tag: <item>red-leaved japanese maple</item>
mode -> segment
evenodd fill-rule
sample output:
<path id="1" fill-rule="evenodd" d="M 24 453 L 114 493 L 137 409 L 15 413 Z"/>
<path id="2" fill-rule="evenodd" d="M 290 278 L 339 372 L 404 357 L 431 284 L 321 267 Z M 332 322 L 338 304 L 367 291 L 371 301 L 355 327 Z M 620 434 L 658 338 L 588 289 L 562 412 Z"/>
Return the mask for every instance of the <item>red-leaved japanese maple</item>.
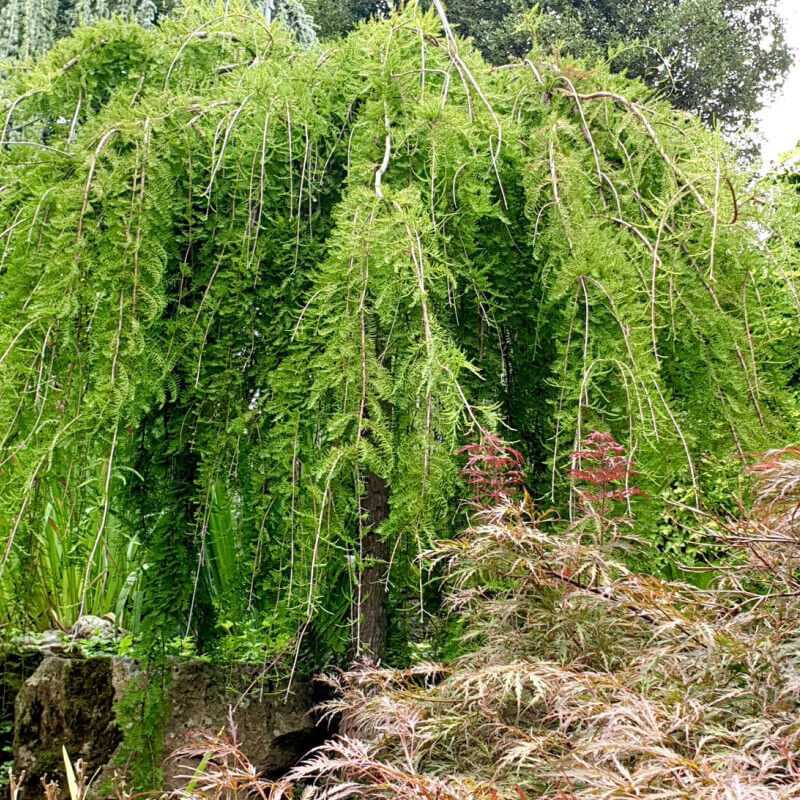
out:
<path id="1" fill-rule="evenodd" d="M 582 441 L 580 448 L 574 451 L 571 456 L 572 466 L 568 476 L 583 485 L 576 488 L 582 505 L 601 520 L 606 520 L 611 514 L 614 502 L 627 502 L 631 497 L 643 494 L 639 487 L 630 484 L 631 477 L 636 475 L 631 458 L 625 454 L 625 449 L 609 432 L 594 431 Z"/>
<path id="2" fill-rule="evenodd" d="M 479 508 L 490 508 L 513 499 L 518 495 L 524 482 L 524 456 L 497 435 L 487 433 L 482 436 L 480 441 L 461 448 L 457 454 L 467 456 L 467 462 L 460 472 L 473 491 L 473 504 Z"/>

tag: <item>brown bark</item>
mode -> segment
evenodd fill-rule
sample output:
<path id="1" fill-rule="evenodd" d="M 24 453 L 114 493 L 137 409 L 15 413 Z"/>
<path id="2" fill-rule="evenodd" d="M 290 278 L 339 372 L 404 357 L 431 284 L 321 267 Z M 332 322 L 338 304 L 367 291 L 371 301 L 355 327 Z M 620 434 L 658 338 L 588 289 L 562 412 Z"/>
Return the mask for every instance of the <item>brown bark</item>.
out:
<path id="1" fill-rule="evenodd" d="M 376 532 L 377 527 L 387 518 L 389 511 L 389 487 L 382 478 L 371 473 L 367 476 L 364 494 L 360 501 L 363 524 L 361 552 L 364 565 L 359 577 L 359 589 L 356 601 L 356 655 L 380 659 L 385 650 L 387 627 L 387 619 L 385 581 L 389 554 L 387 545 Z"/>

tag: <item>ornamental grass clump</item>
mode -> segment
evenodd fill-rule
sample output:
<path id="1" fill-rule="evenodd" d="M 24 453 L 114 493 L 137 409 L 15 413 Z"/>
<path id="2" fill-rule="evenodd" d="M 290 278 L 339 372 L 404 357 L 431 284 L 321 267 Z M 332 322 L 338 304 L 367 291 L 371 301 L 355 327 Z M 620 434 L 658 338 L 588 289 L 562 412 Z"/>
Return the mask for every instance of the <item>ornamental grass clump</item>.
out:
<path id="1" fill-rule="evenodd" d="M 367 664 L 330 678 L 339 696 L 325 708 L 342 720 L 342 735 L 293 771 L 294 779 L 316 782 L 316 798 L 440 798 L 444 800 L 624 799 L 777 800 L 800 797 L 800 645 L 797 628 L 800 597 L 781 560 L 774 568 L 761 559 L 746 556 L 764 540 L 766 520 L 758 519 L 759 533 L 727 538 L 732 566 L 709 591 L 634 573 L 626 566 L 630 549 L 638 547 L 634 523 L 598 525 L 582 517 L 571 523 L 509 503 L 477 514 L 470 529 L 458 538 L 440 544 L 430 556 L 446 568 L 452 590 L 448 606 L 463 619 L 470 651 L 450 664 L 419 664 L 407 670 L 389 670 Z M 786 490 L 798 486 L 798 460 L 791 454 L 775 455 L 758 469 L 761 506 L 775 510 L 773 537 L 784 537 L 788 506 L 798 513 L 797 497 Z M 590 443 L 609 445 L 606 437 L 591 436 Z M 614 498 L 623 510 L 627 497 Z"/>

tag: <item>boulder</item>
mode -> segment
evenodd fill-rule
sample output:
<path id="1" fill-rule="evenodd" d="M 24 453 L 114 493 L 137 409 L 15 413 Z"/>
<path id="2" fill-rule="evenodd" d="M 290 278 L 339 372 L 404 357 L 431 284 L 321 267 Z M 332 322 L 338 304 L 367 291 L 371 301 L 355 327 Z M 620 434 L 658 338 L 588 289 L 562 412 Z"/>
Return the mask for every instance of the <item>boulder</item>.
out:
<path id="1" fill-rule="evenodd" d="M 40 651 L 8 651 L 2 650 L 0 654 L 0 775 L 4 775 L 12 756 L 14 721 L 15 715 L 14 711 L 16 698 L 23 684 L 35 671 L 41 662 L 44 656 Z"/>
<path id="2" fill-rule="evenodd" d="M 14 764 L 17 775 L 26 773 L 21 798 L 41 797 L 41 780 L 47 776 L 60 781 L 64 771 L 62 746 L 73 761 L 82 759 L 89 775 L 108 762 L 121 741 L 121 734 L 115 718 L 111 658 L 82 659 L 47 656 L 22 686 L 16 698 L 14 728 Z"/>
<path id="3" fill-rule="evenodd" d="M 44 656 L 49 655 L 66 655 L 70 649 L 71 643 L 63 632 L 56 630 L 47 630 L 42 632 L 24 635 L 12 640 L 12 646 L 15 653 L 22 654 L 38 653 Z"/>
<path id="4" fill-rule="evenodd" d="M 262 691 L 258 686 L 252 687 L 259 674 L 254 669 L 226 670 L 203 662 L 180 662 L 173 667 L 169 692 L 170 710 L 164 732 L 164 752 L 170 754 L 198 739 L 198 734 L 214 736 L 229 729 L 229 713 L 232 713 L 241 751 L 265 777 L 276 777 L 283 774 L 313 747 L 320 743 L 322 735 L 309 714 L 313 704 L 311 689 L 308 684 L 298 683 L 287 697 L 285 690 Z M 193 765 L 187 759 L 177 762 L 168 758 L 164 765 L 165 789 L 178 789 L 182 784 L 181 778 Z"/>
<path id="5" fill-rule="evenodd" d="M 73 761 L 82 758 L 90 775 L 96 775 L 93 785 L 96 792 L 106 786 L 115 773 L 125 774 L 123 737 L 125 733 L 116 712 L 120 701 L 130 691 L 140 690 L 148 677 L 136 662 L 116 657 L 72 658 L 45 656 L 34 673 L 24 682 L 16 697 L 14 728 L 14 758 L 16 775 L 25 769 L 26 777 L 19 800 L 41 797 L 41 779 L 46 775 L 64 785 L 62 744 Z M 180 788 L 182 779 L 195 765 L 190 758 L 177 762 L 168 755 L 197 741 L 202 735 L 215 736 L 228 730 L 231 713 L 241 751 L 266 778 L 280 776 L 326 736 L 315 724 L 310 712 L 313 704 L 311 685 L 299 681 L 289 694 L 275 687 L 272 692 L 259 688 L 257 668 L 224 668 L 197 660 L 171 662 L 165 678 L 163 725 L 157 730 L 143 732 L 153 739 L 154 752 L 164 753 L 164 790 Z"/>
<path id="6" fill-rule="evenodd" d="M 107 617 L 100 617 L 93 615 L 83 615 L 77 619 L 69 631 L 70 637 L 74 640 L 78 640 L 101 639 L 112 640 L 115 634 L 114 620 Z"/>

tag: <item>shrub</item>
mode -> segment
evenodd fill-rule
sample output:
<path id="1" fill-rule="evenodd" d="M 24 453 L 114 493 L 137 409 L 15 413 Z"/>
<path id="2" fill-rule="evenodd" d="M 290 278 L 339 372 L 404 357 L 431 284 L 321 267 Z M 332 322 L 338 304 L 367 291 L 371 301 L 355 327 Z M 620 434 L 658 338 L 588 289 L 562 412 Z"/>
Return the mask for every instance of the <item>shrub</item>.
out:
<path id="1" fill-rule="evenodd" d="M 445 800 L 552 798 L 614 798 L 710 800 L 733 798 L 774 800 L 800 797 L 800 743 L 797 621 L 800 601 L 783 555 L 774 563 L 762 557 L 766 531 L 786 544 L 796 533 L 800 464 L 794 451 L 781 451 L 757 467 L 760 518 L 737 525 L 726 544 L 758 555 L 720 578 L 710 591 L 632 573 L 626 565 L 627 553 L 638 544 L 627 525 L 571 523 L 529 513 L 513 502 L 480 514 L 464 536 L 438 546 L 431 558 L 446 565 L 451 581 L 450 609 L 464 617 L 472 650 L 449 665 L 421 664 L 404 671 L 382 669 L 366 664 L 329 678 L 339 695 L 326 709 L 342 719 L 342 735 L 294 771 L 294 779 L 318 781 L 318 798 L 441 798 Z M 604 435 L 592 435 L 580 458 L 596 465 L 574 476 L 594 485 L 620 483 L 631 467 L 620 448 Z M 766 590 L 758 595 L 744 587 L 755 571 Z"/>

